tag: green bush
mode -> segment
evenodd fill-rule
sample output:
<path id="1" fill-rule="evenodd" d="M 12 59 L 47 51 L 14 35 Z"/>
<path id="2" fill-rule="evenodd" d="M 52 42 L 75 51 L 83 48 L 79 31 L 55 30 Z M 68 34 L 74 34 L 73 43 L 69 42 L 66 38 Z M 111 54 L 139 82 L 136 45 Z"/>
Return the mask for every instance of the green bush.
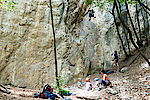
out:
<path id="1" fill-rule="evenodd" d="M 94 0 L 86 0 L 85 3 L 87 6 L 92 4 Z"/>
<path id="2" fill-rule="evenodd" d="M 12 0 L 0 0 L 0 7 L 2 7 L 2 8 L 7 10 L 12 11 L 14 10 L 14 6 L 17 4 Z"/>

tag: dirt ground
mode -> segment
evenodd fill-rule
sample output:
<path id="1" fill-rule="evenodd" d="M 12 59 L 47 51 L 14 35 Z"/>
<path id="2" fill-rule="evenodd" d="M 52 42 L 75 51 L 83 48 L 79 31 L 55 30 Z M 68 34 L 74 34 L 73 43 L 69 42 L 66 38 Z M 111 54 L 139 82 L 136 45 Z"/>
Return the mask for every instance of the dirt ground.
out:
<path id="1" fill-rule="evenodd" d="M 76 86 L 76 84 L 73 85 L 68 87 L 68 88 L 73 94 L 73 95 L 68 97 L 72 99 L 73 100 L 150 100 L 150 67 L 146 62 L 139 54 L 136 50 L 132 52 L 133 56 L 128 59 L 124 60 L 126 58 L 122 57 L 119 62 L 120 68 L 121 71 L 121 68 L 125 67 L 128 69 L 123 73 L 117 72 L 115 67 L 113 68 L 111 68 L 107 69 L 116 72 L 114 73 L 113 73 L 108 76 L 111 81 L 113 86 L 112 91 L 111 91 L 108 89 L 104 89 L 100 91 L 94 90 L 96 91 L 85 91 L 84 87 L 84 85 L 82 89 L 78 89 Z M 9 92 L 12 92 L 10 94 L 4 93 L 1 90 L 0 93 L 0 100 L 43 100 L 39 98 L 34 98 L 33 95 L 35 93 L 40 93 L 41 91 L 39 90 L 23 89 L 15 87 L 7 86 L 5 86 Z M 91 80 L 91 82 L 94 86 L 94 78 L 102 78 L 102 75 L 98 74 L 100 73 L 96 73 L 89 76 L 88 76 Z M 142 49 L 140 50 L 144 52 L 143 53 L 149 60 L 150 58 L 150 47 L 146 48 L 148 49 Z M 112 92 L 116 91 L 116 93 L 114 93 Z M 85 83 L 83 79 L 83 83 Z"/>

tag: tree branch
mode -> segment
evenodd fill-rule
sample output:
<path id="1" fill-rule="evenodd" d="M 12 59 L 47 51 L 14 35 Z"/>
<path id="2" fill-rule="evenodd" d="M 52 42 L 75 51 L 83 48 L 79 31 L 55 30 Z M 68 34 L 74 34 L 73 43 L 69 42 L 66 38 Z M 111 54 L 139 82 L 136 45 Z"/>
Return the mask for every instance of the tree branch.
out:
<path id="1" fill-rule="evenodd" d="M 140 0 L 137 0 L 139 4 L 145 8 L 150 11 L 150 8 L 142 3 Z"/>

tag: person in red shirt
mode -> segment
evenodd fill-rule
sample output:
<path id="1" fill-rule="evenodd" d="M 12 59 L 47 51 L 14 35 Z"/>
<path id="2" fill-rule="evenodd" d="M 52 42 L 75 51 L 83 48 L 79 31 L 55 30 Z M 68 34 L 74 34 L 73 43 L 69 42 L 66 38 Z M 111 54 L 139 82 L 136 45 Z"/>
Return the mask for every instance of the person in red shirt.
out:
<path id="1" fill-rule="evenodd" d="M 102 85 L 106 87 L 109 86 L 111 87 L 111 83 L 108 79 L 108 77 L 104 70 L 102 70 L 100 74 L 104 75 L 103 76 L 103 79 L 100 80 L 100 84 L 99 91 L 101 90 L 102 86 Z"/>

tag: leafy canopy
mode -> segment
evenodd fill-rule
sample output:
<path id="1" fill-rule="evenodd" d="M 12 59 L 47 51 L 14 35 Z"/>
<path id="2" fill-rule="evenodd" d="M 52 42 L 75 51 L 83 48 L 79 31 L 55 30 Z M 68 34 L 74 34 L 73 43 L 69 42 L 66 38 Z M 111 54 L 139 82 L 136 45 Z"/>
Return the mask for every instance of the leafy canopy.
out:
<path id="1" fill-rule="evenodd" d="M 12 0 L 0 0 L 0 7 L 5 9 L 9 11 L 13 11 L 14 10 L 14 6 L 17 4 Z"/>
<path id="2" fill-rule="evenodd" d="M 98 7 L 102 9 L 109 9 L 111 5 L 112 6 L 114 2 L 114 0 L 86 0 L 85 3 L 87 5 L 92 5 L 96 7 Z M 130 5 L 135 4 L 138 2 L 135 0 L 126 0 L 128 3 L 128 4 L 132 4 Z M 119 1 L 121 5 L 125 3 L 125 0 L 115 0 L 118 1 Z M 142 1 L 144 0 L 140 0 Z"/>
<path id="3" fill-rule="evenodd" d="M 86 0 L 85 3 L 87 6 L 92 4 L 94 0 Z"/>

